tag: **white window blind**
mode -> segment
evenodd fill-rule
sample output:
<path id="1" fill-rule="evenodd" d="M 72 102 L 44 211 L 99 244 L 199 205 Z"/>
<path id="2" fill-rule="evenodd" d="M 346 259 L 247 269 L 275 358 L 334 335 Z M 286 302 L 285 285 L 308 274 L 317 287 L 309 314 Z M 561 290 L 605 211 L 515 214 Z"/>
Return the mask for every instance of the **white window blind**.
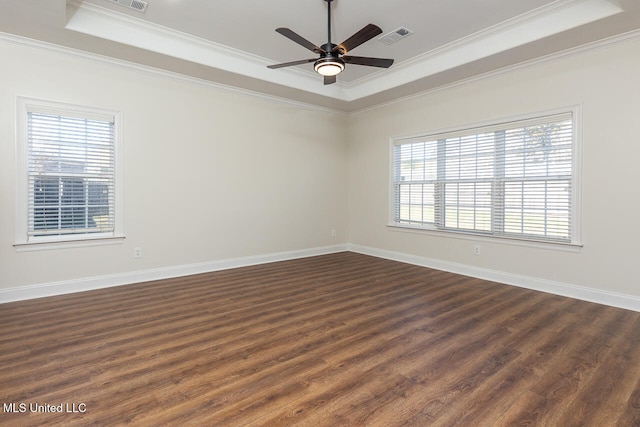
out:
<path id="1" fill-rule="evenodd" d="M 570 243 L 574 242 L 572 193 L 574 186 L 574 124 L 571 112 L 554 115 L 398 141 L 393 145 L 393 225 L 526 239 Z"/>
<path id="2" fill-rule="evenodd" d="M 88 113 L 80 111 L 60 111 L 44 108 L 31 108 L 26 113 L 28 216 L 27 234 L 30 240 L 45 236 L 83 235 L 101 233 L 114 234 L 115 224 L 115 120 L 113 116 Z"/>

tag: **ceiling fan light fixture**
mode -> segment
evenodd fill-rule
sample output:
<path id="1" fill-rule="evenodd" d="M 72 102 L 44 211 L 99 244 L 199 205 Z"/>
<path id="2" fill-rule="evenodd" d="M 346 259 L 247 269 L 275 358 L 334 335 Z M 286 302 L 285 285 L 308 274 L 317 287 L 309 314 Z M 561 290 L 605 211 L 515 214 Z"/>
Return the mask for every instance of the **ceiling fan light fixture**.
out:
<path id="1" fill-rule="evenodd" d="M 313 58 L 294 61 L 278 64 L 267 65 L 267 68 L 274 69 L 310 63 L 314 61 L 314 70 L 324 77 L 323 81 L 325 85 L 336 83 L 335 76 L 341 73 L 345 68 L 345 63 L 367 66 L 387 68 L 393 64 L 393 59 L 353 56 L 341 56 L 382 33 L 382 29 L 376 25 L 372 24 L 367 25 L 338 45 L 331 43 L 331 2 L 336 0 L 325 0 L 327 4 L 327 43 L 319 47 L 288 28 L 282 27 L 276 29 L 277 32 L 303 47 L 319 55 L 319 59 Z"/>
<path id="2" fill-rule="evenodd" d="M 334 76 L 338 74 L 344 70 L 345 66 L 344 61 L 339 58 L 322 58 L 314 63 L 314 70 L 320 74 L 324 76 Z"/>

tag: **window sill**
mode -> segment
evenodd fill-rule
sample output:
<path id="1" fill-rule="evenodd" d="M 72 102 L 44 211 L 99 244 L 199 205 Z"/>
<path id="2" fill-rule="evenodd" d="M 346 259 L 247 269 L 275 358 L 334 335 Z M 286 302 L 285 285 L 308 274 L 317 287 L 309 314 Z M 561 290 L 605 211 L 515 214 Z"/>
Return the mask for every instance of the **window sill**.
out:
<path id="1" fill-rule="evenodd" d="M 73 239 L 63 240 L 44 240 L 32 242 L 23 242 L 15 243 L 14 246 L 17 252 L 25 252 L 76 248 L 121 244 L 124 240 L 126 236 L 110 236 L 108 237 L 82 237 L 84 238 L 74 237 Z"/>
<path id="2" fill-rule="evenodd" d="M 477 242 L 483 242 L 516 246 L 578 253 L 584 245 L 578 243 L 569 243 L 531 240 L 507 237 L 488 235 L 477 233 L 458 231 L 430 229 L 420 227 L 392 224 L 386 226 L 391 230 L 397 232 L 402 232 L 429 235 L 440 237 L 467 240 Z"/>

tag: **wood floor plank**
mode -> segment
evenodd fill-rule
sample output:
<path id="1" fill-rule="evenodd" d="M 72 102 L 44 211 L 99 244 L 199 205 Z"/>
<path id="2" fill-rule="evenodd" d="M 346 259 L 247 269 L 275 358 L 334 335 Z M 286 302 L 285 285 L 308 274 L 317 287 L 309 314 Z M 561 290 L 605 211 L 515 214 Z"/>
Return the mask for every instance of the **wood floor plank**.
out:
<path id="1" fill-rule="evenodd" d="M 3 403 L 0 425 L 16 426 L 159 425 L 276 426 L 450 426 L 454 425 L 493 426 L 531 425 L 548 426 L 640 426 L 640 313 L 595 304 L 350 252 L 346 252 L 0 305 L 0 397 Z M 61 404 L 75 408 L 81 403 L 85 412 L 9 411 L 20 404 L 56 407 Z"/>

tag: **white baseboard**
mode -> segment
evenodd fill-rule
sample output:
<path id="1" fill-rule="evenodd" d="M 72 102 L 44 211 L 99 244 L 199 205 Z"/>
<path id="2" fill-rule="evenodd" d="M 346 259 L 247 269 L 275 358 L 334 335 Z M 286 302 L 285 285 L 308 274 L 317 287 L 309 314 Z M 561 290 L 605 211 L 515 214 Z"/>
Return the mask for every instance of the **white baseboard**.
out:
<path id="1" fill-rule="evenodd" d="M 0 289 L 0 303 L 10 302 L 65 294 L 177 277 L 261 264 L 340 252 L 349 251 L 469 276 L 520 287 L 616 307 L 640 312 L 640 298 L 635 296 L 611 292 L 559 282 L 476 267 L 434 259 L 358 245 L 345 244 L 323 247 L 220 260 L 208 262 L 109 275 L 4 289 Z"/>
<path id="2" fill-rule="evenodd" d="M 519 275 L 434 259 L 358 245 L 349 245 L 349 251 L 407 263 L 440 270 L 510 285 L 544 292 L 601 304 L 640 312 L 640 298 L 635 296 L 607 291 L 554 281 L 527 276 Z"/>
<path id="3" fill-rule="evenodd" d="M 24 300 L 80 292 L 110 287 L 171 278 L 261 264 L 340 252 L 348 250 L 348 245 L 339 245 L 267 254 L 254 256 L 226 259 L 201 263 L 138 271 L 63 281 L 4 289 L 0 289 L 0 303 Z"/>

